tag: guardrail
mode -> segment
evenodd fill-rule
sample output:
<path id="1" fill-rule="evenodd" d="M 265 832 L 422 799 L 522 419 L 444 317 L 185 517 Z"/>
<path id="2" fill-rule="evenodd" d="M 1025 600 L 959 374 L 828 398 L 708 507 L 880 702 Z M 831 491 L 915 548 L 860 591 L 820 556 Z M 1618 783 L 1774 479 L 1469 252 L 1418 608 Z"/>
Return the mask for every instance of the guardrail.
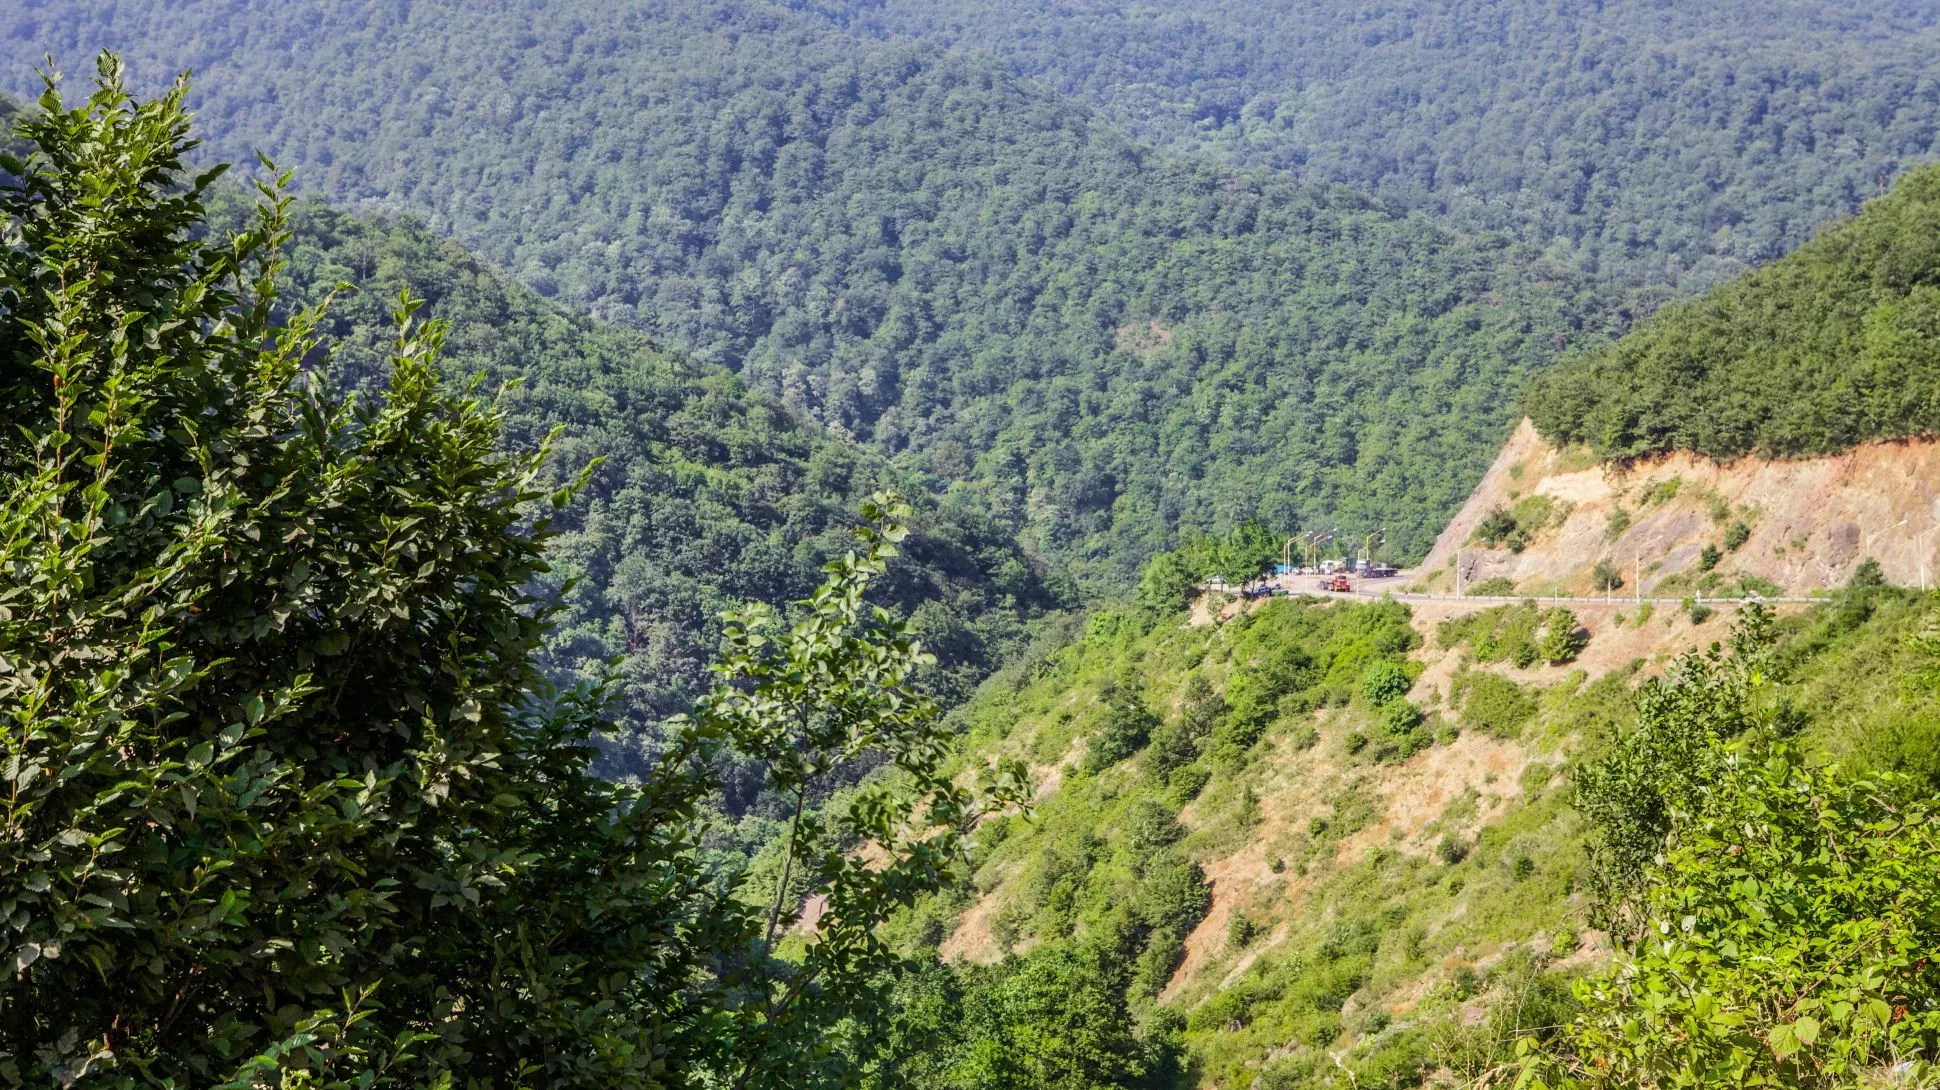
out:
<path id="1" fill-rule="evenodd" d="M 1505 603 L 1533 602 L 1538 604 L 1619 606 L 1632 605 L 1668 605 L 1681 606 L 1687 602 L 1708 605 L 1779 604 L 1819 604 L 1831 601 L 1829 597 L 1768 596 L 1736 597 L 1717 597 L 1701 595 L 1673 598 L 1644 597 L 1606 598 L 1570 596 L 1492 595 L 1461 595 L 1387 591 L 1373 592 L 1358 589 L 1338 596 L 1374 598 L 1390 597 L 1399 600 Z M 1300 592 L 1316 598 L 1328 598 L 1329 592 Z"/>

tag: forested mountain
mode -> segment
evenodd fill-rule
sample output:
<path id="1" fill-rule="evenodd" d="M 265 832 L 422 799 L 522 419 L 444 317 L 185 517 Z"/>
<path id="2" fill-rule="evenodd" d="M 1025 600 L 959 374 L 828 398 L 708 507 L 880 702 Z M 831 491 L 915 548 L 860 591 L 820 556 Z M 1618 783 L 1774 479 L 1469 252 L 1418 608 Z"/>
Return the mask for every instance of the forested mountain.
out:
<path id="1" fill-rule="evenodd" d="M 1558 443 L 1586 443 L 1607 458 L 1628 458 L 1684 449 L 1723 461 L 1749 454 L 1783 457 L 1833 453 L 1866 441 L 1940 434 L 1940 166 L 1913 171 L 1853 220 L 1831 227 L 1793 254 L 1690 301 L 1668 305 L 1615 344 L 1579 355 L 1533 380 L 1525 398 L 1536 427 Z"/>
<path id="2" fill-rule="evenodd" d="M 803 16 L 749 3 L 619 6 L 571 0 L 479 6 L 306 0 L 284 4 L 89 4 L 15 9 L 1 24 L 20 78 L 45 50 L 76 62 L 99 44 L 123 45 L 138 76 L 152 82 L 191 65 L 206 78 L 194 99 L 214 155 L 237 159 L 260 147 L 332 198 L 416 212 L 545 293 L 739 372 L 751 386 L 892 456 L 1097 586 L 1122 586 L 1179 525 L 1222 528 L 1254 516 L 1275 529 L 1339 522 L 1356 531 L 1384 525 L 1398 555 L 1418 554 L 1479 473 L 1508 425 L 1514 389 L 1562 345 L 1599 331 L 1579 315 L 1622 310 L 1557 265 L 1497 237 L 1464 238 L 1344 192 L 1146 151 L 1071 103 L 1020 86 L 993 64 L 914 45 L 861 43 Z"/>
<path id="3" fill-rule="evenodd" d="M 1277 166 L 1313 180 L 1343 183 L 1409 207 L 1443 212 L 1465 227 L 1511 227 L 1551 246 L 1552 256 L 1608 275 L 1694 290 L 1780 255 L 1834 216 L 1849 214 L 1897 170 L 1932 157 L 1940 134 L 1940 85 L 1931 68 L 1940 43 L 1940 5 L 1928 0 L 1854 4 L 1831 0 L 1662 0 L 1566 4 L 1548 0 L 1315 0 L 1037 3 L 1030 0 L 794 0 L 857 34 L 899 35 L 991 53 L 1014 70 L 1098 106 L 1109 120 L 1160 144 Z"/>
<path id="4" fill-rule="evenodd" d="M 622 769 L 652 720 L 685 709 L 708 684 L 707 669 L 721 636 L 720 613 L 751 600 L 785 602 L 801 599 L 821 580 L 821 565 L 850 546 L 848 531 L 859 499 L 898 480 L 879 458 L 794 416 L 727 373 L 657 349 L 636 332 L 600 325 L 507 281 L 455 246 L 407 223 L 359 217 L 311 202 L 297 208 L 285 287 L 293 304 L 317 302 L 339 283 L 355 288 L 334 298 L 323 327 L 338 363 L 351 378 L 382 376 L 392 337 L 391 303 L 405 287 L 427 303 L 421 317 L 447 319 L 446 370 L 457 379 L 479 376 L 486 392 L 510 381 L 507 439 L 530 450 L 556 425 L 563 430 L 547 472 L 560 484 L 596 458 L 603 462 L 577 504 L 558 519 L 550 586 L 574 582 L 547 652 L 555 672 L 591 678 L 620 658 L 628 732 L 616 740 Z M 918 495 L 923 526 L 904 546 L 909 558 L 882 583 L 881 599 L 908 614 L 941 662 L 929 685 L 946 699 L 959 699 L 1027 635 L 1028 622 L 1066 601 L 1037 563 L 987 520 Z"/>

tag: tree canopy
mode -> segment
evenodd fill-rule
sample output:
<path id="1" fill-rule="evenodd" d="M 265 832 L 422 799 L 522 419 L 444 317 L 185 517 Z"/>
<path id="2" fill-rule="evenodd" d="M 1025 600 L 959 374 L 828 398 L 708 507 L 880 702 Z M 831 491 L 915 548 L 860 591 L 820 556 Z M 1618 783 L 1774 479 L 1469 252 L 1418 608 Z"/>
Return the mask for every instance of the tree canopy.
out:
<path id="1" fill-rule="evenodd" d="M 1524 399 L 1537 428 L 1556 443 L 1585 443 L 1607 458 L 1628 458 L 1682 450 L 1726 460 L 1749 454 L 1790 458 L 1834 453 L 1863 442 L 1940 434 L 1940 208 L 1940 166 L 1913 171 L 1855 218 L 1827 229 L 1795 253 L 1689 301 L 1669 305 L 1613 345 L 1578 355 L 1532 380 Z"/>
<path id="2" fill-rule="evenodd" d="M 857 41 L 803 15 L 748 2 L 620 7 L 580 0 L 469 7 L 304 2 L 226 11 L 232 34 L 211 37 L 185 7 L 133 5 L 10 21 L 7 39 L 32 44 L 19 63 L 119 43 L 149 79 L 189 68 L 217 75 L 196 98 L 214 151 L 239 160 L 260 146 L 297 167 L 302 184 L 342 204 L 415 214 L 546 295 L 737 373 L 754 389 L 893 458 L 929 490 L 989 516 L 1093 589 L 1129 589 L 1142 561 L 1187 528 L 1219 533 L 1253 518 L 1279 532 L 1319 523 L 1359 533 L 1384 525 L 1399 556 L 1419 555 L 1483 470 L 1513 421 L 1510 393 L 1564 344 L 1621 324 L 1575 272 L 1501 235 L 1468 238 L 1340 189 L 1296 184 L 1280 174 L 1158 153 L 1118 133 L 1082 106 L 1020 83 L 989 61 L 911 44 Z"/>

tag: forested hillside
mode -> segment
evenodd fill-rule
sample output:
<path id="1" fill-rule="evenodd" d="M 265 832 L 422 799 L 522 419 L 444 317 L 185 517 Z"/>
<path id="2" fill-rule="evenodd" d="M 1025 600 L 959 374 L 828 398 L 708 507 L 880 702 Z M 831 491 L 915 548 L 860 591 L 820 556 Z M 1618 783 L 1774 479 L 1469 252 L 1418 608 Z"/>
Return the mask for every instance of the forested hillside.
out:
<path id="1" fill-rule="evenodd" d="M 1696 290 L 1782 254 L 1831 217 L 1850 213 L 1898 170 L 1932 157 L 1940 134 L 1940 89 L 1930 62 L 1940 44 L 1940 5 L 1927 0 L 1855 5 L 1831 0 L 1684 0 L 1561 4 L 1548 0 L 1323 0 L 1041 3 L 1025 0 L 795 0 L 858 34 L 902 35 L 987 53 L 1101 109 L 1109 120 L 1164 146 L 1205 151 L 1371 192 L 1409 208 L 1432 209 L 1467 227 L 1509 227 L 1550 245 L 1555 257 L 1616 277 Z"/>
<path id="2" fill-rule="evenodd" d="M 708 684 L 706 669 L 720 640 L 722 612 L 748 602 L 801 600 L 820 581 L 822 564 L 849 547 L 848 529 L 858 500 L 897 479 L 878 457 L 804 422 L 728 373 L 658 350 L 636 332 L 600 325 L 506 281 L 455 246 L 408 224 L 353 216 L 313 202 L 297 209 L 286 287 L 291 303 L 317 302 L 339 283 L 354 285 L 332 303 L 323 328 L 346 375 L 377 378 L 391 345 L 391 303 L 405 287 L 427 303 L 423 315 L 453 322 L 444 357 L 454 378 L 480 377 L 486 390 L 517 381 L 508 403 L 507 441 L 530 450 L 555 426 L 564 429 L 548 471 L 561 484 L 595 458 L 603 461 L 579 503 L 559 520 L 549 585 L 574 584 L 547 653 L 566 676 L 595 677 L 621 658 L 630 734 L 618 740 L 625 768 L 646 724 L 686 708 Z M 1026 637 L 1029 621 L 1066 602 L 1042 568 L 987 519 L 921 498 L 922 528 L 905 546 L 910 559 L 883 582 L 881 598 L 910 614 L 941 664 L 929 683 L 945 699 L 960 699 Z"/>
<path id="3" fill-rule="evenodd" d="M 1747 454 L 1793 458 L 1841 451 L 1863 442 L 1940 434 L 1940 167 L 1913 171 L 1853 220 L 1831 227 L 1793 254 L 1690 301 L 1669 305 L 1615 344 L 1579 355 L 1532 381 L 1525 400 L 1540 431 L 1559 444 L 1587 443 L 1606 458 L 1627 458 L 1685 450 L 1723 461 Z"/>
<path id="4" fill-rule="evenodd" d="M 1621 310 L 1559 266 L 1498 237 L 1466 238 L 1376 209 L 1363 198 L 1210 163 L 1172 160 L 1134 144 L 1071 103 L 1021 87 L 994 65 L 912 45 L 859 43 L 802 16 L 750 3 L 677 3 L 630 10 L 578 0 L 476 7 L 307 0 L 285 4 L 106 4 L 17 9 L 0 24 L 20 79 L 45 50 L 78 64 L 98 44 L 122 44 L 139 78 L 152 82 L 191 65 L 206 78 L 195 98 L 213 155 L 241 159 L 258 147 L 299 170 L 300 183 L 358 205 L 416 212 L 544 293 L 738 371 L 751 386 L 898 459 L 1099 587 L 1122 586 L 1179 525 L 1223 528 L 1253 516 L 1276 528 L 1337 522 L 1355 531 L 1385 526 L 1397 555 L 1419 555 L 1507 432 L 1513 391 L 1563 345 L 1601 330 L 1581 315 Z"/>

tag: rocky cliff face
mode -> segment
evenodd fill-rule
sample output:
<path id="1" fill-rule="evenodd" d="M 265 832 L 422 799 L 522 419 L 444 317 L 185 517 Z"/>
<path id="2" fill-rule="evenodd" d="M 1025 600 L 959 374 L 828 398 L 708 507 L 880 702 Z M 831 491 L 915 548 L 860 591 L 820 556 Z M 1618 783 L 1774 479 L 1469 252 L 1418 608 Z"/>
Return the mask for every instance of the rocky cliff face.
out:
<path id="1" fill-rule="evenodd" d="M 1940 580 L 1940 442 L 1921 440 L 1869 444 L 1832 457 L 1787 461 L 1748 458 L 1723 465 L 1683 453 L 1625 464 L 1597 464 L 1586 452 L 1555 449 L 1525 419 L 1465 505 L 1440 536 L 1421 570 L 1424 587 L 1452 590 L 1458 553 L 1464 588 L 1513 585 L 1515 593 L 1602 593 L 1595 575 L 1600 562 L 1624 580 L 1616 595 L 1735 594 L 1746 591 L 1797 594 L 1843 585 L 1868 557 L 1877 561 L 1889 582 L 1914 586 Z"/>

